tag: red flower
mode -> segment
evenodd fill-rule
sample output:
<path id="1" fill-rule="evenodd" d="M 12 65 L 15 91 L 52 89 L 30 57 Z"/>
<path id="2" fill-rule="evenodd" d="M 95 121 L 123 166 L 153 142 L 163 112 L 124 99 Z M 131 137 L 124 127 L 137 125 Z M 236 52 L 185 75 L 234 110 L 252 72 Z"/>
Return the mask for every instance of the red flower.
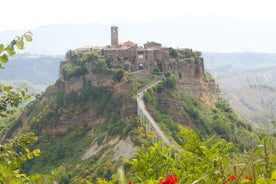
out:
<path id="1" fill-rule="evenodd" d="M 167 183 L 169 184 L 173 184 L 177 182 L 177 178 L 173 175 L 168 175 L 166 179 Z"/>
<path id="2" fill-rule="evenodd" d="M 132 181 L 129 181 L 128 184 L 133 184 Z"/>
<path id="3" fill-rule="evenodd" d="M 166 179 L 162 179 L 160 182 L 160 184 L 166 184 Z"/>
<path id="4" fill-rule="evenodd" d="M 176 177 L 177 176 L 171 175 L 169 175 L 165 178 L 167 179 L 162 179 L 160 182 L 160 184 L 174 184 L 178 181 Z"/>
<path id="5" fill-rule="evenodd" d="M 236 180 L 236 176 L 232 175 L 226 180 L 228 181 L 232 181 Z"/>

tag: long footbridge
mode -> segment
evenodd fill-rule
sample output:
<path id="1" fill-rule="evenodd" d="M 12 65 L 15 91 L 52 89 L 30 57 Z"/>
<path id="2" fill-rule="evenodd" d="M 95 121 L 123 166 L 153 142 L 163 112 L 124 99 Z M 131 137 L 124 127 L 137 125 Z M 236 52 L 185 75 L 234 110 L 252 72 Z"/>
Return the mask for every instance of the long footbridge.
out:
<path id="1" fill-rule="evenodd" d="M 137 113 L 141 120 L 141 124 L 146 127 L 146 129 L 147 133 L 153 130 L 155 131 L 156 135 L 156 137 L 153 137 L 153 141 L 156 140 L 160 139 L 168 146 L 172 145 L 171 144 L 171 143 L 157 124 L 156 122 L 147 110 L 143 98 L 144 92 L 150 88 L 156 85 L 161 81 L 162 81 L 163 77 L 157 77 L 154 81 L 145 86 L 138 91 L 137 98 Z"/>

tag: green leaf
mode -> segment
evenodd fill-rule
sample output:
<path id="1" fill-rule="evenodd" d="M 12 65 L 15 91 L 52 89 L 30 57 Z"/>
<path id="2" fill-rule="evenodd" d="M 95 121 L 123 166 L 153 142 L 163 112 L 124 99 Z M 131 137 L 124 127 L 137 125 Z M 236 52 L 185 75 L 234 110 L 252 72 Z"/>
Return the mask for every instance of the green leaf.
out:
<path id="1" fill-rule="evenodd" d="M 9 45 L 6 47 L 14 47 L 15 44 L 16 46 L 16 40 L 20 39 L 18 38 L 14 39 L 13 39 Z"/>
<path id="2" fill-rule="evenodd" d="M 26 32 L 23 36 L 27 42 L 31 42 L 32 40 L 32 33 L 30 32 Z"/>
<path id="3" fill-rule="evenodd" d="M 9 86 L 4 86 L 3 90 L 4 88 L 4 91 L 9 92 L 10 92 L 11 87 Z"/>
<path id="4" fill-rule="evenodd" d="M 21 93 L 22 96 L 25 96 L 26 94 L 24 90 L 22 90 Z"/>
<path id="5" fill-rule="evenodd" d="M 40 152 L 41 154 L 40 149 L 36 149 L 32 151 L 33 155 L 37 157 L 40 156 Z"/>
<path id="6" fill-rule="evenodd" d="M 15 54 L 15 51 L 13 46 L 9 45 L 6 50 L 9 55 L 11 56 Z"/>
<path id="7" fill-rule="evenodd" d="M 9 62 L 8 61 L 8 57 L 7 54 L 4 54 L 0 56 L 0 62 L 5 63 Z"/>
<path id="8" fill-rule="evenodd" d="M 5 46 L 2 44 L 0 44 L 0 53 L 3 52 Z"/>
<path id="9" fill-rule="evenodd" d="M 276 170 L 275 170 L 272 172 L 271 179 L 276 180 Z"/>
<path id="10" fill-rule="evenodd" d="M 16 45 L 18 49 L 22 50 L 24 47 L 24 43 L 22 39 L 20 39 L 16 41 Z"/>

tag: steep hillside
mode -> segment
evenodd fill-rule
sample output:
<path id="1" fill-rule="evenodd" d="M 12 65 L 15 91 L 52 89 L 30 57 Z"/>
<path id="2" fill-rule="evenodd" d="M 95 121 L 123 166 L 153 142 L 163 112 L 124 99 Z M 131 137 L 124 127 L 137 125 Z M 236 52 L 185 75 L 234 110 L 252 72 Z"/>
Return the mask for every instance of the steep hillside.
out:
<path id="1" fill-rule="evenodd" d="M 276 67 L 272 68 L 258 69 L 234 75 L 233 76 L 223 77 L 217 80 L 219 83 L 223 84 L 223 90 L 222 92 L 225 97 L 228 98 L 231 105 L 241 116 L 243 118 L 253 123 L 256 123 L 255 126 L 260 127 L 267 131 L 271 133 L 275 133 L 276 129 L 270 122 L 276 119 L 276 82 Z"/>
<path id="2" fill-rule="evenodd" d="M 72 168 L 73 177 L 69 180 L 78 183 L 80 178 L 85 178 L 91 180 L 99 176 L 110 178 L 125 157 L 131 157 L 134 151 L 137 147 L 134 144 L 137 136 L 130 136 L 139 124 L 136 117 L 136 113 L 135 88 L 135 79 L 133 75 L 122 70 L 118 70 L 108 69 L 104 57 L 93 52 L 81 54 L 74 62 L 81 62 L 71 65 L 73 61 L 67 61 L 68 65 L 64 65 L 60 69 L 62 77 L 52 86 L 48 87 L 44 94 L 36 97 L 38 98 L 26 107 L 26 111 L 16 123 L 13 128 L 21 127 L 24 130 L 30 130 L 35 132 L 39 136 L 39 140 L 35 146 L 39 147 L 43 153 L 38 159 L 23 166 L 27 173 L 38 169 L 43 173 L 47 173 L 52 169 L 56 168 L 62 165 L 67 168 Z M 85 56 L 91 56 L 89 60 Z M 66 68 L 69 64 L 72 68 Z"/>
<path id="3" fill-rule="evenodd" d="M 173 137 L 174 140 L 178 140 L 177 134 L 178 128 L 175 123 L 180 124 L 191 129 L 193 129 L 203 138 L 212 135 L 216 135 L 236 144 L 241 149 L 247 149 L 254 145 L 255 136 L 251 126 L 240 118 L 238 116 L 229 105 L 227 101 L 221 100 L 217 101 L 214 107 L 210 108 L 206 103 L 199 99 L 189 95 L 185 92 L 169 86 L 167 81 L 171 81 L 174 76 L 172 75 L 166 78 L 164 82 L 153 88 L 146 93 L 144 98 L 147 103 L 148 110 L 154 115 L 154 119 L 160 123 L 163 130 L 167 130 L 167 134 Z"/>
<path id="4" fill-rule="evenodd" d="M 111 179 L 112 175 L 123 162 L 123 158 L 132 157 L 134 152 L 140 144 L 149 145 L 154 134 L 145 132 L 145 128 L 140 123 L 140 119 L 136 116 L 137 112 L 136 98 L 137 90 L 154 79 L 154 75 L 150 72 L 141 71 L 130 72 L 119 67 L 113 68 L 108 65 L 111 59 L 95 51 L 71 52 L 60 64 L 59 78 L 54 85 L 48 87 L 44 94 L 38 95 L 36 100 L 27 106 L 24 112 L 7 134 L 7 138 L 20 128 L 24 131 L 34 131 L 40 139 L 34 146 L 40 148 L 42 153 L 40 157 L 24 165 L 23 170 L 29 173 L 39 170 L 43 173 L 49 173 L 53 168 L 64 167 L 69 174 L 65 180 L 72 183 L 84 183 L 84 179 L 94 182 L 96 177 L 102 177 Z M 205 74 L 202 57 L 193 60 L 185 57 L 181 59 L 176 58 L 163 65 L 164 73 L 154 70 L 152 72 L 164 76 L 164 80 L 155 87 L 149 89 L 145 94 L 144 98 L 147 108 L 169 139 L 177 145 L 178 139 L 179 124 L 197 131 L 203 138 L 216 135 L 234 143 L 238 149 L 246 149 L 254 145 L 255 135 L 250 125 L 242 121 L 225 102 L 220 100 L 219 91 L 215 81 L 209 74 Z"/>
<path id="5" fill-rule="evenodd" d="M 216 80 L 220 86 L 222 96 L 229 100 L 230 104 L 241 117 L 249 122 L 256 127 L 261 128 L 270 133 L 275 133 L 276 131 L 275 127 L 270 123 L 276 119 L 275 115 L 276 101 L 275 103 L 276 90 L 276 74 L 276 54 L 247 53 L 234 53 L 228 54 L 224 53 L 205 53 L 206 59 L 206 69 L 215 76 Z"/>

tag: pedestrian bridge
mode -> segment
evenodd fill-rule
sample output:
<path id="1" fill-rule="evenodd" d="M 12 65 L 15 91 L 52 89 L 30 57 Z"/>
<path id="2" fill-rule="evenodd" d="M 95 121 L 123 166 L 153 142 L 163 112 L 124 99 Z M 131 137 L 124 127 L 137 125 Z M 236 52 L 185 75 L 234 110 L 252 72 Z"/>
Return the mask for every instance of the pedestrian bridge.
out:
<path id="1" fill-rule="evenodd" d="M 141 120 L 141 125 L 145 126 L 147 134 L 148 133 L 152 131 L 156 132 L 155 133 L 155 135 L 152 139 L 153 142 L 157 142 L 160 138 L 167 146 L 171 146 L 171 143 L 160 128 L 147 110 L 143 99 L 144 92 L 150 88 L 156 85 L 160 82 L 162 81 L 163 77 L 157 77 L 154 81 L 143 87 L 143 88 L 138 91 L 137 98 L 137 113 Z"/>

